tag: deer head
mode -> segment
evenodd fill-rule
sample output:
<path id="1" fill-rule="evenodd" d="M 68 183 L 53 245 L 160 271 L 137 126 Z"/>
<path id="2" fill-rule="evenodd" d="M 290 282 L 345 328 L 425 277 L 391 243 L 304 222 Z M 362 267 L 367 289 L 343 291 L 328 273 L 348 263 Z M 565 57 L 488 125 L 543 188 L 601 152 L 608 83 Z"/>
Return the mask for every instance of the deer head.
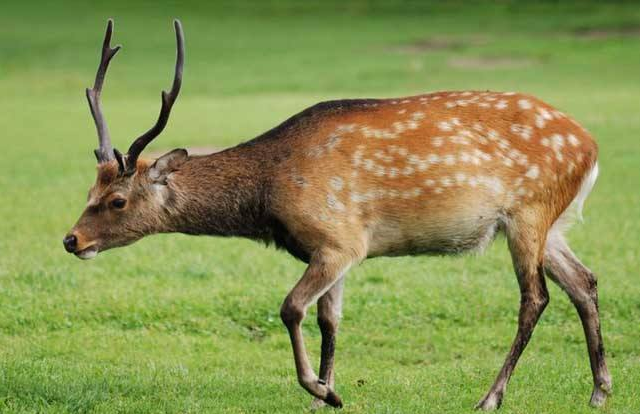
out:
<path id="1" fill-rule="evenodd" d="M 99 148 L 94 151 L 98 162 L 96 182 L 89 191 L 87 205 L 79 220 L 64 238 L 63 243 L 66 250 L 83 259 L 89 259 L 95 257 L 99 251 L 132 243 L 147 234 L 162 230 L 163 201 L 171 195 L 167 177 L 187 158 L 187 152 L 183 149 L 175 149 L 154 162 L 138 158 L 149 143 L 162 132 L 167 124 L 172 107 L 179 93 L 181 85 L 184 59 L 184 41 L 182 28 L 179 20 L 174 20 L 177 44 L 177 54 L 173 84 L 169 92 L 162 91 L 161 97 L 162 101 L 160 113 L 156 122 L 150 129 L 133 141 L 125 155 L 112 147 L 109 132 L 100 106 L 100 97 L 108 65 L 120 48 L 110 46 L 113 29 L 113 21 L 109 18 L 99 64 L 93 88 L 86 90 L 86 95 L 98 134 Z"/>

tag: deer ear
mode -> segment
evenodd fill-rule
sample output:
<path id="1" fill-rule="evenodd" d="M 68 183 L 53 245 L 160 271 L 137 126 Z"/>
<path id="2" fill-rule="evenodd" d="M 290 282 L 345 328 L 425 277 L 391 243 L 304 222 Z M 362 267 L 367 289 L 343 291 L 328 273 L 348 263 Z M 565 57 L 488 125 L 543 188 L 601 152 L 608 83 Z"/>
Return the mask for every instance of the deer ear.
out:
<path id="1" fill-rule="evenodd" d="M 183 162 L 187 160 L 188 154 L 185 149 L 175 149 L 159 158 L 155 162 L 149 169 L 149 176 L 154 182 L 166 185 L 169 174 L 178 169 Z"/>

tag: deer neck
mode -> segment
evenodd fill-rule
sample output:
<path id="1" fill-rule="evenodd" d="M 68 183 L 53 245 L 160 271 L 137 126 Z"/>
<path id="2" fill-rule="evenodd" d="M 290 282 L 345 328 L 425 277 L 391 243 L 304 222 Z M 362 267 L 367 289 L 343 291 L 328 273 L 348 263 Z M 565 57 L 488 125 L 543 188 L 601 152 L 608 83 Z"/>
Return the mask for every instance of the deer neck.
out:
<path id="1" fill-rule="evenodd" d="M 260 157 L 250 148 L 238 147 L 207 156 L 190 157 L 173 176 L 170 185 L 172 199 L 167 210 L 170 231 L 196 235 L 236 236 L 260 239 L 268 235 L 267 224 L 268 184 L 265 178 L 269 176 L 270 164 L 266 157 Z"/>

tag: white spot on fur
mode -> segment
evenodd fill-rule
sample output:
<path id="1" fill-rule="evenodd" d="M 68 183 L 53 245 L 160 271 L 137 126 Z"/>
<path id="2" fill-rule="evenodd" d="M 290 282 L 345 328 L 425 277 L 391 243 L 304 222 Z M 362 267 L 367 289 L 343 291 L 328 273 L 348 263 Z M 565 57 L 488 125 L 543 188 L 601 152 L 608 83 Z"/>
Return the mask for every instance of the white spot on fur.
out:
<path id="1" fill-rule="evenodd" d="M 482 176 L 478 178 L 479 183 L 480 183 L 496 194 L 501 194 L 504 190 L 502 182 L 499 178 L 495 177 L 490 177 Z"/>
<path id="2" fill-rule="evenodd" d="M 325 145 L 325 146 L 328 150 L 332 150 L 334 148 L 340 143 L 341 139 L 341 137 L 337 135 L 331 135 Z"/>
<path id="3" fill-rule="evenodd" d="M 415 170 L 414 169 L 413 167 L 407 166 L 402 170 L 402 174 L 406 176 L 413 174 Z"/>
<path id="4" fill-rule="evenodd" d="M 373 160 L 369 159 L 365 159 L 363 162 L 364 166 L 365 169 L 369 171 L 373 170 L 375 164 L 374 164 Z"/>
<path id="5" fill-rule="evenodd" d="M 544 108 L 538 107 L 537 112 L 535 116 L 535 121 L 536 127 L 541 128 L 539 129 L 544 128 L 547 122 L 548 121 L 553 119 L 553 117 L 549 111 Z"/>
<path id="6" fill-rule="evenodd" d="M 456 135 L 454 135 L 450 137 L 450 141 L 455 144 L 465 145 L 469 145 L 470 143 L 470 141 L 466 138 L 462 136 Z"/>
<path id="7" fill-rule="evenodd" d="M 532 107 L 532 105 L 530 101 L 526 99 L 522 99 L 518 100 L 518 105 L 521 109 L 526 110 L 531 109 Z"/>
<path id="8" fill-rule="evenodd" d="M 551 136 L 552 142 L 554 147 L 560 148 L 564 146 L 564 139 L 562 135 L 558 134 L 554 134 Z"/>
<path id="9" fill-rule="evenodd" d="M 568 134 L 567 139 L 572 146 L 577 147 L 580 145 L 580 142 L 576 136 L 572 134 Z"/>
<path id="10" fill-rule="evenodd" d="M 353 202 L 358 203 L 362 203 L 367 201 L 367 198 L 362 194 L 356 192 L 352 192 L 350 195 L 350 198 Z"/>
<path id="11" fill-rule="evenodd" d="M 308 184 L 304 177 L 301 176 L 296 174 L 293 174 L 291 177 L 292 181 L 299 187 L 300 187 L 304 188 L 308 186 Z"/>
<path id="12" fill-rule="evenodd" d="M 410 198 L 417 197 L 422 193 L 422 189 L 416 187 L 412 189 L 405 191 L 402 193 L 402 197 L 406 199 Z"/>
<path id="13" fill-rule="evenodd" d="M 493 106 L 497 109 L 502 110 L 507 108 L 508 106 L 508 102 L 505 100 L 500 100 Z"/>
<path id="14" fill-rule="evenodd" d="M 528 178 L 532 179 L 536 179 L 539 175 L 539 167 L 535 164 L 533 165 L 532 165 L 526 173 L 525 176 Z"/>
<path id="15" fill-rule="evenodd" d="M 529 140 L 530 139 L 532 135 L 533 129 L 531 126 L 519 124 L 512 124 L 510 127 L 511 132 L 519 136 L 523 139 L 525 140 Z"/>
<path id="16" fill-rule="evenodd" d="M 438 125 L 439 129 L 443 131 L 452 131 L 453 129 L 452 125 L 448 122 L 446 121 L 442 121 L 438 123 Z"/>
<path id="17" fill-rule="evenodd" d="M 393 157 L 392 157 L 381 150 L 377 150 L 374 154 L 375 157 L 387 163 L 389 163 L 393 161 Z"/>
<path id="18" fill-rule="evenodd" d="M 340 212 L 344 211 L 345 209 L 345 205 L 341 202 L 332 194 L 328 194 L 326 199 L 327 205 L 330 209 Z"/>
<path id="19" fill-rule="evenodd" d="M 345 132 L 355 132 L 357 125 L 355 124 L 345 124 L 338 126 L 337 131 L 338 133 Z"/>
<path id="20" fill-rule="evenodd" d="M 330 185 L 334 190 L 338 191 L 342 190 L 344 186 L 344 182 L 343 179 L 337 176 L 330 178 Z"/>

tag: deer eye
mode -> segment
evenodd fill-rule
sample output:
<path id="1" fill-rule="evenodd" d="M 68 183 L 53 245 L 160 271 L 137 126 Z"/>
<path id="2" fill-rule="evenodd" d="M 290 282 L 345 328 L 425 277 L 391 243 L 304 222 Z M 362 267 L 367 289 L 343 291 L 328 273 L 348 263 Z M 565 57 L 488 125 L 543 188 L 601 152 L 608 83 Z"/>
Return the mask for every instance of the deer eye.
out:
<path id="1" fill-rule="evenodd" d="M 126 204 L 126 200 L 122 198 L 116 198 L 112 200 L 110 204 L 111 206 L 112 207 L 116 209 L 122 209 L 124 208 Z"/>

